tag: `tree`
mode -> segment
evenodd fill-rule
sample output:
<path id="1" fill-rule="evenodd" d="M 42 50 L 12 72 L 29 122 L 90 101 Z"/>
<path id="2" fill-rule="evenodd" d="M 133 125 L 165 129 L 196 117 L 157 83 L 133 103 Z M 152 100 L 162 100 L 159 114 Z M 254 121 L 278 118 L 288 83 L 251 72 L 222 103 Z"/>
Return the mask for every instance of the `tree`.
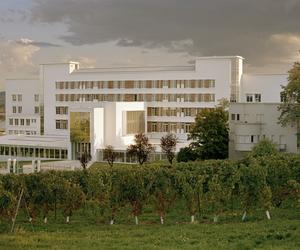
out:
<path id="1" fill-rule="evenodd" d="M 83 169 L 84 170 L 86 170 L 87 165 L 90 160 L 91 160 L 91 156 L 86 149 L 83 153 L 82 152 L 78 158 Z"/>
<path id="2" fill-rule="evenodd" d="M 177 142 L 177 138 L 175 134 L 169 133 L 168 134 L 162 137 L 160 141 L 160 145 L 163 153 L 164 152 L 165 153 L 170 164 L 172 165 L 173 159 L 175 158 L 176 146 Z"/>
<path id="3" fill-rule="evenodd" d="M 190 147 L 183 147 L 185 148 L 181 148 L 178 153 L 176 158 L 177 162 L 182 162 L 195 161 L 198 157 L 198 156 L 194 149 Z"/>
<path id="4" fill-rule="evenodd" d="M 258 157 L 275 155 L 279 152 L 278 151 L 276 145 L 276 144 L 271 141 L 267 139 L 264 139 L 259 142 L 259 143 L 254 146 L 249 154 L 249 156 L 256 158 Z"/>
<path id="5" fill-rule="evenodd" d="M 293 125 L 298 123 L 299 122 L 300 112 L 300 62 L 295 62 L 292 69 L 289 72 L 288 82 L 287 86 L 282 86 L 283 90 L 281 94 L 283 103 L 280 105 L 278 109 L 281 113 L 279 118 L 279 122 L 282 126 Z"/>
<path id="6" fill-rule="evenodd" d="M 130 156 L 136 157 L 140 165 L 142 165 L 148 160 L 150 153 L 154 152 L 155 148 L 149 141 L 149 138 L 143 133 L 138 133 L 137 135 L 136 133 L 134 140 L 134 144 L 129 145 L 127 149 L 127 154 Z"/>
<path id="7" fill-rule="evenodd" d="M 190 132 L 189 139 L 194 141 L 190 145 L 197 153 L 201 159 L 224 159 L 228 157 L 229 128 L 228 127 L 228 114 L 223 107 L 219 106 L 214 109 L 210 110 L 204 108 L 196 118 L 195 123 Z"/>
<path id="8" fill-rule="evenodd" d="M 116 156 L 116 152 L 114 150 L 113 146 L 109 145 L 105 147 L 103 153 L 103 159 L 107 161 L 110 166 L 113 167 L 114 161 L 115 163 Z"/>

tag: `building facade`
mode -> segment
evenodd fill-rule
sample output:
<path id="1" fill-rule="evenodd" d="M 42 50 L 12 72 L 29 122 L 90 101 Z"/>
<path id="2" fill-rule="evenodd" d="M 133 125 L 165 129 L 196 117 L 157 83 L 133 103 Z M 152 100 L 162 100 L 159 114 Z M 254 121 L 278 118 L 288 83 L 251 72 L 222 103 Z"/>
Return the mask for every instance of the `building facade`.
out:
<path id="1" fill-rule="evenodd" d="M 45 159 L 49 155 L 34 148 L 34 144 L 25 144 L 25 140 L 39 142 L 39 146 L 51 147 L 51 140 L 54 151 L 48 153 L 58 159 L 74 159 L 85 150 L 89 151 L 95 161 L 102 160 L 102 150 L 107 145 L 112 145 L 119 153 L 120 161 L 128 161 L 125 152 L 128 145 L 133 142 L 134 134 L 141 132 L 145 132 L 159 153 L 159 142 L 161 137 L 169 132 L 175 133 L 179 140 L 177 151 L 188 144 L 187 136 L 197 114 L 203 109 L 210 109 L 215 107 L 220 99 L 226 98 L 233 103 L 248 102 L 261 102 L 265 100 L 274 102 L 274 96 L 278 97 L 277 93 L 280 85 L 286 82 L 285 76 L 252 76 L 243 74 L 243 58 L 238 56 L 226 57 L 202 57 L 197 59 L 194 65 L 173 67 L 149 67 L 95 68 L 81 69 L 77 62 L 40 65 L 40 73 L 38 79 L 24 80 L 7 80 L 6 87 L 6 131 L 10 138 L 0 140 L 0 150 L 3 146 L 4 157 L 14 156 L 22 158 L 29 157 L 21 147 L 30 145 L 35 153 L 32 157 Z M 13 140 L 18 144 L 18 148 L 14 149 Z M 267 91 L 260 91 L 263 87 Z"/>

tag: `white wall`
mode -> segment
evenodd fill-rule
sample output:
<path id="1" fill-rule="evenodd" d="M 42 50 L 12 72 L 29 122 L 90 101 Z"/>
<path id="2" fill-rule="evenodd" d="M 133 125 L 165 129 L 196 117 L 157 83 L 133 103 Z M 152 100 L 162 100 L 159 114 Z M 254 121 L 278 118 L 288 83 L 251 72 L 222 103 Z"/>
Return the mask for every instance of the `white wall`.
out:
<path id="1" fill-rule="evenodd" d="M 231 103 L 229 110 L 229 117 L 230 121 L 229 125 L 230 129 L 230 138 L 229 149 L 231 158 L 238 158 L 241 156 L 241 152 L 249 152 L 254 145 L 258 142 L 258 137 L 259 135 L 261 140 L 264 136 L 279 145 L 286 145 L 286 151 L 288 152 L 297 153 L 297 135 L 296 137 L 297 130 L 295 126 L 282 127 L 278 122 L 279 113 L 278 108 L 279 103 Z M 240 121 L 233 121 L 231 118 L 231 114 L 240 114 Z M 252 134 L 254 137 L 254 142 L 251 142 L 250 137 Z"/>
<path id="2" fill-rule="evenodd" d="M 40 83 L 38 79 L 27 79 L 23 80 L 19 79 L 10 79 L 6 81 L 6 132 L 8 133 L 9 130 L 13 130 L 34 131 L 38 134 L 40 133 L 40 115 L 35 113 L 34 106 L 40 106 L 42 99 L 42 94 L 41 87 Z M 9 118 L 28 119 L 36 119 L 36 123 L 29 126 L 24 126 L 20 126 L 20 120 L 19 122 L 19 126 L 9 126 Z M 18 95 L 17 97 L 17 101 L 12 101 L 12 95 L 17 95 L 22 94 L 22 101 L 18 101 Z M 34 95 L 39 93 L 39 102 L 35 102 Z M 13 106 L 17 106 L 17 113 L 13 113 Z M 22 105 L 22 112 L 18 114 L 18 107 Z"/>
<path id="3" fill-rule="evenodd" d="M 246 102 L 246 94 L 251 94 L 260 93 L 262 98 L 261 102 L 268 103 L 276 103 L 280 102 L 280 93 L 282 90 L 282 85 L 285 86 L 287 85 L 287 79 L 288 75 L 286 74 L 278 74 L 262 75 L 258 74 L 258 75 L 253 74 L 253 75 L 244 74 L 242 78 L 241 102 Z"/>

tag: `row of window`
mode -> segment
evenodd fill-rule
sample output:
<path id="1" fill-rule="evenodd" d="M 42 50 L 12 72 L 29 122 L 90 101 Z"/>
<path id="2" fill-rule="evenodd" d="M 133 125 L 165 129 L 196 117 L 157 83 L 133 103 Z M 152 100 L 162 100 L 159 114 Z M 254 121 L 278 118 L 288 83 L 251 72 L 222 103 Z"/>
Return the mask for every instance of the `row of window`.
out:
<path id="1" fill-rule="evenodd" d="M 117 102 L 132 102 L 139 101 L 144 102 L 142 101 L 149 102 L 207 102 L 215 102 L 215 94 L 56 94 L 56 101 L 59 102 L 100 102 L 104 101 Z"/>
<path id="2" fill-rule="evenodd" d="M 13 135 L 35 135 L 38 133 L 35 131 L 19 130 L 10 130 L 9 129 L 8 134 Z"/>
<path id="3" fill-rule="evenodd" d="M 12 96 L 12 101 L 15 102 L 17 101 L 20 102 L 22 101 L 22 94 L 12 94 L 11 98 Z M 34 94 L 34 100 L 35 102 L 39 102 L 39 94 Z"/>
<path id="4" fill-rule="evenodd" d="M 16 114 L 17 113 L 22 113 L 22 106 L 13 106 L 12 109 L 12 113 Z M 39 114 L 40 110 L 40 107 L 38 106 L 34 106 L 34 114 Z"/>
<path id="5" fill-rule="evenodd" d="M 120 163 L 124 162 L 129 163 L 138 163 L 137 159 L 131 155 L 127 155 L 129 154 L 125 151 L 115 151 L 115 162 L 119 162 Z M 154 152 L 154 153 L 149 154 L 149 158 L 148 161 L 150 162 L 157 161 L 166 160 L 166 154 L 158 152 Z M 101 162 L 105 161 L 104 158 L 104 154 L 103 150 L 97 150 L 97 160 Z"/>
<path id="6" fill-rule="evenodd" d="M 0 145 L 0 155 L 10 156 L 23 157 L 43 158 L 54 159 L 67 159 L 68 153 L 69 152 L 65 149 L 61 149 L 43 148 L 37 148 L 22 146 L 12 146 Z"/>
<path id="7" fill-rule="evenodd" d="M 150 116 L 178 116 L 183 117 L 187 116 L 190 117 L 194 117 L 205 109 L 210 109 L 208 108 L 171 108 L 153 107 L 148 107 L 147 111 L 147 115 Z"/>
<path id="8" fill-rule="evenodd" d="M 9 125 L 12 126 L 29 126 L 33 124 L 36 124 L 36 119 L 32 119 L 26 118 L 28 119 L 22 118 L 9 118 Z"/>
<path id="9" fill-rule="evenodd" d="M 257 143 L 261 140 L 264 139 L 268 139 L 274 142 L 275 140 L 275 135 L 268 135 L 270 136 L 262 135 L 237 135 L 236 138 L 237 143 L 247 144 L 250 143 Z M 279 143 L 282 143 L 284 138 L 284 137 L 285 136 L 281 135 L 279 137 Z"/>
<path id="10" fill-rule="evenodd" d="M 254 94 L 246 94 L 246 102 L 261 102 L 261 94 L 257 94 L 258 93 Z"/>
<path id="11" fill-rule="evenodd" d="M 264 122 L 264 114 L 243 114 L 243 116 L 244 120 L 242 120 L 246 123 L 251 122 L 256 123 L 260 123 Z M 231 121 L 240 121 L 241 119 L 241 115 L 239 114 L 231 113 Z"/>
<path id="12" fill-rule="evenodd" d="M 201 88 L 211 88 L 215 87 L 215 80 L 207 79 L 203 80 L 155 80 L 133 81 L 81 81 L 73 82 L 75 81 L 69 82 L 56 82 L 56 89 L 107 89 L 105 88 L 112 89 L 122 89 L 145 88 Z"/>
<path id="13" fill-rule="evenodd" d="M 191 130 L 192 123 L 177 123 L 159 122 L 148 122 L 147 125 L 147 129 L 149 133 L 154 132 L 165 132 L 181 134 L 185 133 L 189 133 Z"/>

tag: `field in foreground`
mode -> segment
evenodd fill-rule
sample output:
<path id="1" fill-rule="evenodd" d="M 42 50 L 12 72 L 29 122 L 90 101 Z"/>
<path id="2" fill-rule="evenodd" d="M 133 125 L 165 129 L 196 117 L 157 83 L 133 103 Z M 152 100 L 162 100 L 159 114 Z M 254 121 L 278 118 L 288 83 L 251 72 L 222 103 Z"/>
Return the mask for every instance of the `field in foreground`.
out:
<path id="1" fill-rule="evenodd" d="M 209 218 L 203 218 L 201 223 L 193 224 L 184 221 L 184 216 L 170 212 L 165 225 L 159 225 L 159 219 L 153 214 L 147 213 L 140 217 L 140 225 L 136 226 L 133 221 L 132 216 L 124 214 L 118 224 L 111 226 L 105 224 L 91 214 L 81 211 L 72 217 L 70 224 L 65 224 L 62 217 L 58 217 L 55 222 L 53 216 L 46 225 L 39 221 L 35 222 L 33 232 L 28 222 L 21 218 L 18 220 L 16 232 L 13 234 L 7 233 L 10 224 L 0 223 L 0 249 L 41 249 L 45 248 L 50 249 L 300 249 L 300 214 L 298 210 L 292 209 L 277 209 L 272 212 L 272 220 L 268 221 L 264 216 L 263 211 L 257 212 L 249 217 L 248 221 L 244 222 L 240 221 L 240 214 L 234 214 L 223 216 L 218 224 L 213 224 Z"/>

